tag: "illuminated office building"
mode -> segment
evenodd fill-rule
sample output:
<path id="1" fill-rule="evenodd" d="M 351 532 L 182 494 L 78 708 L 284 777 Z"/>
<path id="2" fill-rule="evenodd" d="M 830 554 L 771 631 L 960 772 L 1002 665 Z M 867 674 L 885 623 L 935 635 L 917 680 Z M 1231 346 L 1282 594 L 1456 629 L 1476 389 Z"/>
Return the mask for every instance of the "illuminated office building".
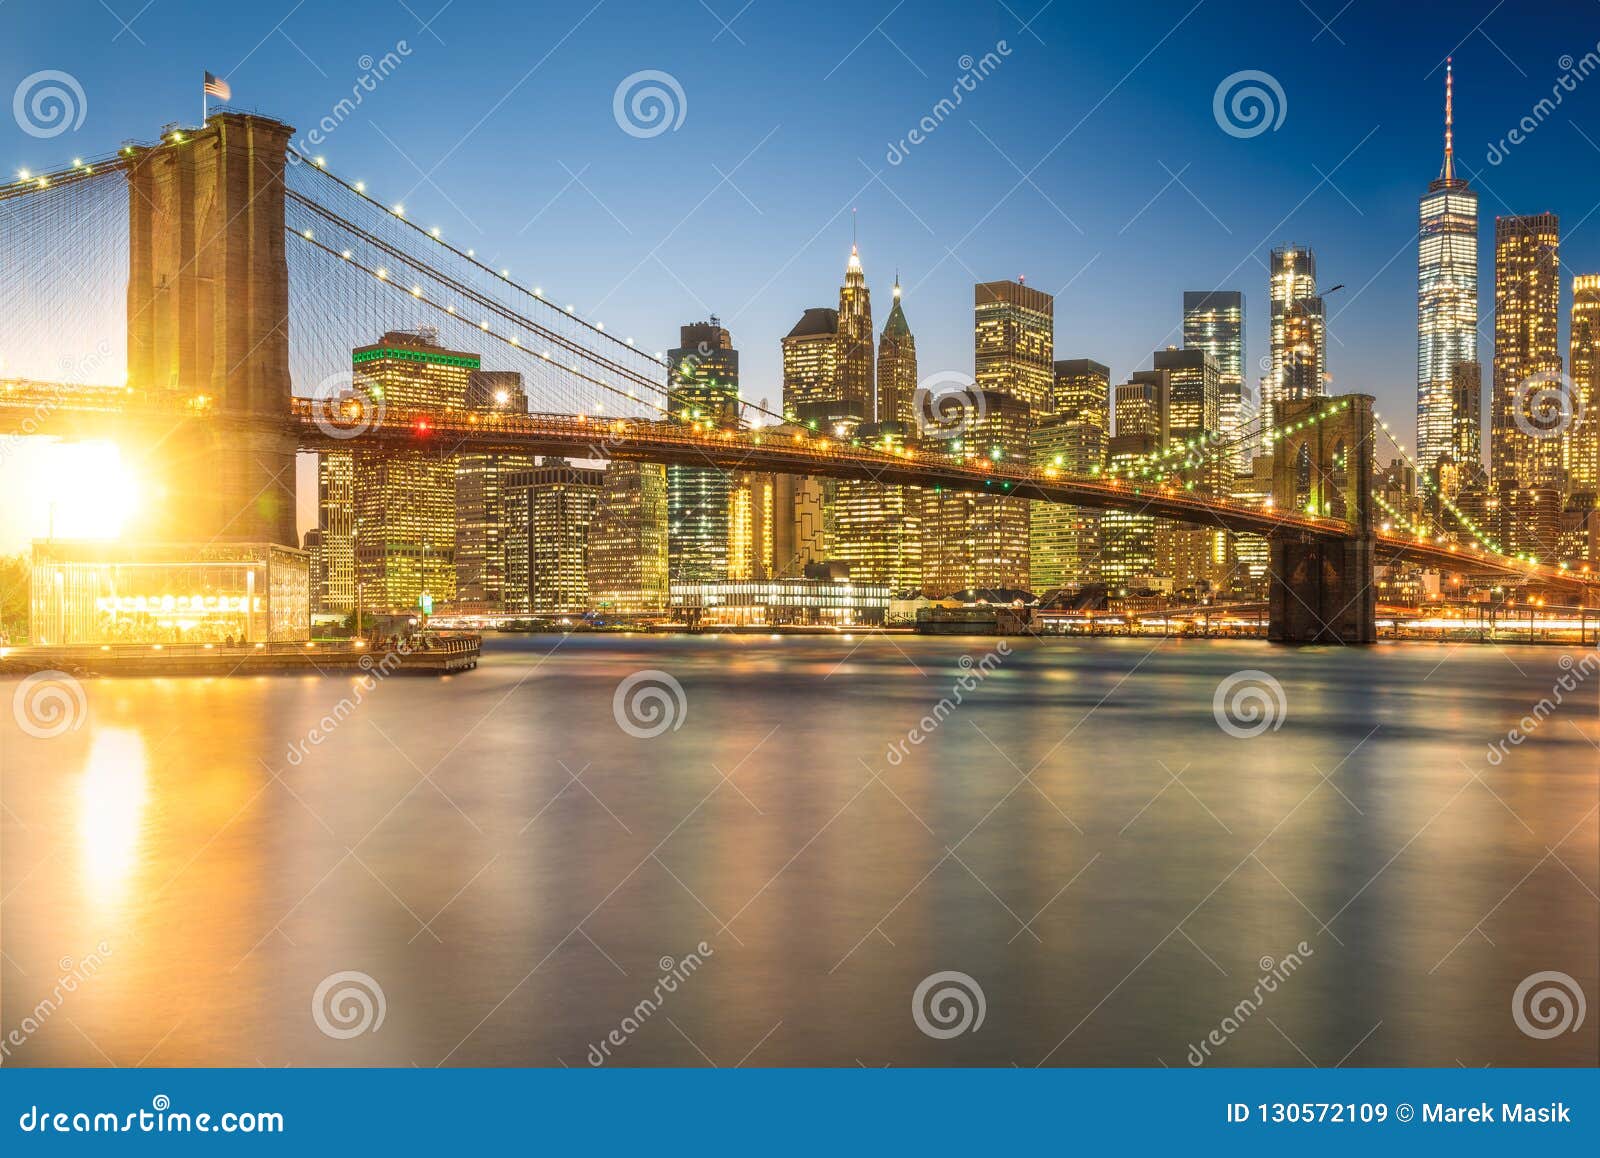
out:
<path id="1" fill-rule="evenodd" d="M 1205 351 L 1217 365 L 1219 388 L 1219 433 L 1236 448 L 1233 460 L 1233 469 L 1247 469 L 1258 439 L 1249 435 L 1258 410 L 1253 387 L 1246 382 L 1244 371 L 1245 329 L 1243 293 L 1236 291 L 1186 291 L 1183 296 L 1183 347 Z"/>
<path id="2" fill-rule="evenodd" d="M 456 607 L 466 610 L 496 611 L 504 609 L 506 573 L 504 483 L 512 474 L 534 468 L 536 456 L 519 452 L 464 453 L 456 457 L 455 488 L 456 522 L 455 561 L 457 585 Z M 486 414 L 526 414 L 528 409 L 520 372 L 479 370 L 469 374 L 466 402 L 468 410 Z"/>
<path id="3" fill-rule="evenodd" d="M 1505 539 L 1502 545 L 1508 552 L 1517 555 L 1527 555 L 1540 562 L 1553 563 L 1559 561 L 1562 524 L 1563 498 L 1559 489 L 1544 487 L 1527 487 L 1503 490 Z"/>
<path id="4" fill-rule="evenodd" d="M 1115 432 L 1116 436 L 1139 435 L 1149 437 L 1155 443 L 1152 452 L 1163 450 L 1169 441 L 1171 395 L 1169 373 L 1162 369 L 1133 372 L 1127 382 L 1118 385 L 1115 392 Z"/>
<path id="5" fill-rule="evenodd" d="M 352 450 L 355 562 L 364 607 L 404 611 L 428 601 L 437 606 L 456 599 L 455 547 L 456 543 L 455 460 L 432 451 L 366 450 L 358 442 Z M 478 354 L 441 348 L 435 331 L 425 329 L 412 332 L 394 331 L 352 353 L 354 391 L 395 409 L 464 410 L 472 374 L 481 368 Z"/>
<path id="6" fill-rule="evenodd" d="M 1121 596 L 1137 589 L 1143 579 L 1155 574 L 1159 519 L 1136 510 L 1130 511 L 1108 509 L 1102 512 L 1100 524 L 1101 554 L 1099 573 L 1110 595 Z M 1139 404 L 1140 420 L 1129 434 L 1119 431 L 1108 443 L 1108 470 L 1115 475 L 1136 472 L 1145 459 L 1159 451 L 1160 444 L 1155 436 L 1145 432 L 1149 408 Z M 1118 386 L 1118 403 L 1120 411 L 1125 386 Z"/>
<path id="7" fill-rule="evenodd" d="M 974 376 L 979 389 L 1006 394 L 1025 404 L 1036 418 L 1049 413 L 1054 380 L 1053 331 L 1053 296 L 1019 282 L 1001 281 L 974 285 Z"/>
<path id="8" fill-rule="evenodd" d="M 1276 415 L 1284 401 L 1323 395 L 1327 372 L 1325 316 L 1323 302 L 1317 291 L 1315 255 L 1311 249 L 1291 245 L 1276 248 L 1270 253 L 1269 280 L 1270 321 L 1270 366 L 1267 392 L 1261 400 L 1262 430 L 1269 433 L 1277 421 Z"/>
<path id="9" fill-rule="evenodd" d="M 853 581 L 885 584 L 896 593 L 919 589 L 922 575 L 922 512 L 924 500 L 920 489 L 893 486 L 868 480 L 838 480 L 832 492 L 832 533 L 830 558 L 848 563 Z M 915 434 L 914 395 L 918 380 L 915 340 L 904 315 L 897 278 L 893 306 L 882 333 L 879 350 L 876 421 L 856 428 L 855 436 L 867 443 L 896 447 Z"/>
<path id="10" fill-rule="evenodd" d="M 1000 494 L 964 492 L 935 488 L 923 490 L 922 591 L 932 597 L 943 597 L 959 591 L 981 589 L 1026 589 L 1029 582 L 1029 501 Z M 985 390 L 982 395 L 982 414 L 960 438 L 947 441 L 945 452 L 960 458 L 986 458 L 996 462 L 1025 463 L 1028 455 L 1029 406 L 1008 394 Z"/>
<path id="11" fill-rule="evenodd" d="M 821 480 L 812 476 L 778 475 L 761 472 L 737 472 L 734 477 L 730 504 L 729 581 L 754 581 L 791 578 L 803 575 L 807 567 L 824 562 L 828 554 L 824 515 L 824 491 Z"/>
<path id="12" fill-rule="evenodd" d="M 1586 274 L 1573 277 L 1573 299 L 1570 323 L 1569 370 L 1574 396 L 1572 404 L 1573 421 L 1568 434 L 1567 467 L 1569 490 L 1575 494 L 1600 495 L 1600 274 Z"/>
<path id="13" fill-rule="evenodd" d="M 726 579 L 731 473 L 720 468 L 673 465 L 667 467 L 669 568 L 670 577 L 699 583 Z M 668 377 L 673 396 L 671 404 L 676 419 L 731 429 L 739 422 L 739 361 L 729 333 L 715 317 L 706 322 L 682 326 L 679 347 L 668 352 Z"/>
<path id="14" fill-rule="evenodd" d="M 318 521 L 315 557 L 312 565 L 318 576 L 317 589 L 313 594 L 312 611 L 345 615 L 353 613 L 355 602 L 355 573 L 354 538 L 355 503 L 353 486 L 354 456 L 352 450 L 340 448 L 320 452 L 317 457 Z"/>
<path id="15" fill-rule="evenodd" d="M 900 283 L 897 275 L 893 289 L 893 304 L 879 339 L 877 370 L 876 405 L 870 420 L 880 425 L 888 423 L 898 424 L 904 434 L 911 437 L 916 431 L 915 394 L 919 382 L 916 344 L 902 308 Z"/>
<path id="16" fill-rule="evenodd" d="M 1445 454 L 1460 455 L 1464 417 L 1454 409 L 1461 398 L 1455 373 L 1458 364 L 1476 361 L 1478 313 L 1478 195 L 1455 172 L 1453 153 L 1453 73 L 1447 63 L 1444 159 L 1440 173 L 1420 200 L 1418 276 L 1417 460 L 1425 473 Z M 1481 456 L 1481 450 L 1473 449 L 1473 462 Z"/>
<path id="17" fill-rule="evenodd" d="M 1456 362 L 1451 371 L 1451 437 L 1449 450 L 1462 485 L 1469 485 L 1469 480 L 1482 481 L 1482 443 L 1483 429 L 1481 364 L 1473 359 Z"/>
<path id="18" fill-rule="evenodd" d="M 507 478 L 507 568 L 506 601 L 509 610 L 537 615 L 577 615 L 589 610 L 589 539 L 591 524 L 600 505 L 604 471 L 573 466 L 559 458 L 546 458 L 538 467 Z"/>
<path id="19" fill-rule="evenodd" d="M 1168 374 L 1168 438 L 1172 450 L 1185 443 L 1193 449 L 1166 464 L 1185 468 L 1179 478 L 1196 493 L 1226 498 L 1232 485 L 1234 454 L 1214 441 L 1221 428 L 1222 391 L 1218 364 L 1207 350 L 1199 348 L 1169 349 L 1154 352 L 1153 367 Z M 1182 585 L 1197 577 L 1221 581 L 1229 569 L 1229 538 L 1224 529 L 1163 521 L 1159 566 Z"/>
<path id="20" fill-rule="evenodd" d="M 837 314 L 839 348 L 836 361 L 837 382 L 832 399 L 858 403 L 864 415 L 873 412 L 876 396 L 874 358 L 874 337 L 869 290 L 865 283 L 864 274 L 857 247 L 853 243 L 847 265 L 845 281 L 840 290 Z"/>
<path id="21" fill-rule="evenodd" d="M 835 398 L 839 343 L 839 315 L 836 309 L 818 307 L 808 309 L 782 341 L 783 412 L 788 421 L 797 421 L 800 408 L 807 404 L 832 402 Z"/>
<path id="22" fill-rule="evenodd" d="M 1037 594 L 1094 581 L 1098 577 L 1100 510 L 1061 503 L 1035 501 L 1030 509 L 1030 589 Z M 1035 423 L 1029 433 L 1029 456 L 1032 467 L 1088 475 L 1104 467 L 1107 439 L 1106 423 L 1062 413 L 1051 415 Z"/>
<path id="23" fill-rule="evenodd" d="M 1053 468 L 1072 473 L 1089 474 L 1103 468 L 1110 427 L 1110 368 L 1090 358 L 1055 360 L 1053 367 L 1053 393 L 1048 415 L 1036 419 L 1029 438 L 1029 460 L 1035 468 Z M 1100 510 L 1064 504 L 1033 502 L 1030 511 L 1030 588 L 1038 593 L 1093 581 L 1098 575 Z"/>
<path id="24" fill-rule="evenodd" d="M 1096 424 L 1109 431 L 1110 423 L 1110 369 L 1091 358 L 1056 360 L 1053 365 L 1053 390 L 1049 413 Z"/>
<path id="25" fill-rule="evenodd" d="M 1561 488 L 1561 440 L 1558 422 L 1551 437 L 1551 418 L 1532 405 L 1541 387 L 1556 388 L 1562 368 L 1558 347 L 1559 277 L 1559 219 L 1553 212 L 1527 216 L 1505 216 L 1496 218 L 1495 281 L 1495 333 L 1490 436 L 1490 475 L 1494 488 Z"/>
<path id="26" fill-rule="evenodd" d="M 922 529 L 923 493 L 921 489 L 896 486 L 865 480 L 839 480 L 833 497 L 832 544 L 829 558 L 849 564 L 851 578 L 863 583 L 885 584 L 896 594 L 920 588 L 922 575 Z M 903 442 L 896 434 L 865 425 L 857 432 L 864 442 L 895 447 Z"/>
<path id="27" fill-rule="evenodd" d="M 668 589 L 667 468 L 659 464 L 613 460 L 606 464 L 592 521 L 589 525 L 587 571 L 590 605 L 602 615 L 646 615 L 665 611 Z"/>

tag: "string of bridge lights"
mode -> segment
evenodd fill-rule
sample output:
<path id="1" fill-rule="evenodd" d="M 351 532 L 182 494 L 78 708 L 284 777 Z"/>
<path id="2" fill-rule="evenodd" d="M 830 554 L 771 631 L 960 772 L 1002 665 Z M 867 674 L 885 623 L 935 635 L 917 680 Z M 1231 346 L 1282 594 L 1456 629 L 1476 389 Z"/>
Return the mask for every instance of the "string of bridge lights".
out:
<path id="1" fill-rule="evenodd" d="M 453 305 L 443 304 L 428 297 L 419 283 L 407 287 L 391 278 L 386 268 L 369 266 L 358 260 L 351 249 L 336 250 L 316 239 L 313 231 L 308 229 L 296 231 L 291 229 L 290 233 L 323 252 L 339 259 L 399 293 L 406 293 L 415 300 L 457 320 L 466 321 Z M 489 321 L 485 319 L 477 323 L 478 331 L 511 347 L 557 366 L 587 382 L 646 406 L 665 416 L 670 415 L 669 409 L 641 396 L 631 390 L 624 390 L 585 373 L 575 364 L 561 366 L 548 349 L 536 354 L 522 343 L 516 335 L 506 336 L 492 329 Z M 603 409 L 599 403 L 594 403 L 595 413 L 602 413 Z"/>
<path id="2" fill-rule="evenodd" d="M 574 305 L 559 306 L 544 296 L 541 286 L 530 287 L 512 278 L 509 268 L 495 269 L 477 258 L 474 249 L 463 250 L 443 239 L 441 227 L 435 226 L 426 229 L 407 218 L 404 204 L 398 202 L 388 205 L 368 194 L 365 181 L 348 182 L 327 168 L 326 158 L 320 155 L 309 156 L 290 146 L 288 156 L 313 167 L 328 179 L 407 225 L 420 234 L 431 239 L 454 255 L 552 309 L 562 312 L 576 322 L 647 359 L 665 367 L 664 352 L 649 353 L 638 348 L 633 337 L 620 339 L 606 331 L 603 322 L 589 320 L 577 315 Z"/>
<path id="3" fill-rule="evenodd" d="M 1537 561 L 1526 555 L 1508 555 L 1499 545 L 1482 533 L 1472 519 L 1467 516 L 1438 488 L 1410 455 L 1403 444 L 1392 435 L 1388 425 L 1375 409 L 1373 418 L 1381 431 L 1412 469 L 1420 484 L 1438 497 L 1442 505 L 1452 513 L 1478 544 L 1494 553 L 1531 563 Z M 1419 535 L 1423 529 L 1418 528 Z"/>

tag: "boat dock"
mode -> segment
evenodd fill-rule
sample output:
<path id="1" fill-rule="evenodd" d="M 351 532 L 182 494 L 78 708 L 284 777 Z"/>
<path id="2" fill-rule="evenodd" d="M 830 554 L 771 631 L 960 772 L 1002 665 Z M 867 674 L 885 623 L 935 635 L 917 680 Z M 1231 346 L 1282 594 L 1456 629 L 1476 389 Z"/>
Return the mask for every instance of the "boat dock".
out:
<path id="1" fill-rule="evenodd" d="M 206 676 L 210 677 L 285 674 L 346 676 L 374 672 L 382 676 L 409 674 L 437 676 L 476 668 L 482 643 L 480 635 L 439 633 L 376 647 L 353 641 L 312 641 L 301 643 L 209 644 L 162 644 L 0 648 L 0 675 L 25 675 L 42 671 L 63 671 L 75 675 L 98 677 Z"/>

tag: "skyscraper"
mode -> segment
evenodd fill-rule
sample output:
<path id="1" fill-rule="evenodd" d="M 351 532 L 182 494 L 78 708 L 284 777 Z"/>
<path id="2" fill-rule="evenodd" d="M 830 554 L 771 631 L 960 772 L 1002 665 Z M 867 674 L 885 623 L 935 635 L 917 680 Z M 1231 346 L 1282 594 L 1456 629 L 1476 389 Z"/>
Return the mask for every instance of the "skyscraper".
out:
<path id="1" fill-rule="evenodd" d="M 833 402 L 837 378 L 839 340 L 839 317 L 837 309 L 823 307 L 809 308 L 782 341 L 783 389 L 783 412 L 788 421 L 797 421 L 801 406 Z"/>
<path id="2" fill-rule="evenodd" d="M 506 574 L 504 484 L 509 475 L 534 468 L 536 460 L 533 454 L 494 452 L 457 455 L 455 486 L 456 520 L 455 562 L 457 581 L 456 604 L 463 609 L 497 611 L 505 607 L 505 578 Z M 519 372 L 479 370 L 469 373 L 466 401 L 467 409 L 484 413 L 527 414 L 527 401 Z"/>
<path id="3" fill-rule="evenodd" d="M 1553 212 L 1527 216 L 1505 216 L 1496 218 L 1495 283 L 1495 337 L 1490 451 L 1492 484 L 1495 488 L 1560 487 L 1560 430 L 1547 437 L 1547 419 L 1533 410 L 1541 387 L 1557 387 L 1562 364 L 1558 349 L 1559 269 L 1559 219 Z"/>
<path id="4" fill-rule="evenodd" d="M 1571 402 L 1573 419 L 1568 435 L 1567 469 L 1570 492 L 1594 495 L 1600 492 L 1600 274 L 1586 274 L 1573 277 L 1573 298 L 1570 325 L 1569 369 L 1574 397 Z"/>
<path id="5" fill-rule="evenodd" d="M 400 611 L 415 608 L 426 595 L 435 605 L 456 599 L 455 548 L 456 529 L 455 462 L 433 451 L 367 450 L 358 445 L 352 449 L 355 563 L 364 606 Z M 436 330 L 387 332 L 379 342 L 352 351 L 354 390 L 390 407 L 425 410 L 464 410 L 470 378 L 480 367 L 479 355 L 440 347 Z"/>
<path id="6" fill-rule="evenodd" d="M 1419 465 L 1425 476 L 1441 455 L 1460 451 L 1461 416 L 1456 412 L 1455 366 L 1476 360 L 1478 309 L 1477 195 L 1455 174 L 1453 154 L 1453 73 L 1447 61 L 1444 154 L 1441 171 L 1420 200 L 1418 288 L 1417 445 Z M 1481 453 L 1474 448 L 1472 461 L 1477 461 Z"/>
<path id="7" fill-rule="evenodd" d="M 318 541 L 320 584 L 320 600 L 311 605 L 315 612 L 346 614 L 353 612 L 355 604 L 354 520 L 355 514 L 353 482 L 354 456 L 350 449 L 336 448 L 318 454 Z"/>
<path id="8" fill-rule="evenodd" d="M 919 382 L 916 345 L 902 308 L 900 283 L 897 275 L 893 289 L 893 304 L 879 340 L 877 370 L 876 404 L 870 419 L 877 424 L 898 423 L 904 435 L 915 434 L 915 392 Z"/>
<path id="9" fill-rule="evenodd" d="M 848 563 L 853 582 L 884 583 L 895 593 L 919 589 L 922 577 L 922 490 L 863 480 L 840 480 L 834 489 L 832 558 Z M 915 341 L 904 313 L 897 278 L 893 306 L 880 339 L 875 420 L 856 429 L 859 439 L 894 447 L 916 434 L 912 400 L 918 379 Z"/>
<path id="10" fill-rule="evenodd" d="M 1100 510 L 1061 503 L 1033 502 L 1030 514 L 1030 587 L 1036 594 L 1086 583 L 1098 577 Z M 1063 414 L 1052 414 L 1035 423 L 1029 433 L 1030 464 L 1037 469 L 1090 474 L 1104 466 L 1109 424 Z"/>
<path id="11" fill-rule="evenodd" d="M 597 504 L 589 529 L 587 569 L 590 605 L 605 615 L 651 614 L 665 611 L 668 590 L 667 491 L 666 467 L 659 464 L 611 460 L 605 468 Z"/>
<path id="12" fill-rule="evenodd" d="M 1194 449 L 1172 463 L 1186 467 L 1182 477 L 1195 492 L 1216 497 L 1228 497 L 1233 480 L 1233 456 L 1210 444 L 1221 427 L 1222 392 L 1218 365 L 1207 350 L 1198 348 L 1168 349 L 1154 352 L 1153 367 L 1168 375 L 1168 436 L 1174 450 L 1181 444 L 1190 444 Z M 1173 524 L 1163 527 L 1161 542 L 1167 559 L 1157 561 L 1174 579 L 1184 583 L 1197 578 L 1222 579 L 1228 568 L 1228 535 L 1220 528 Z"/>
<path id="13" fill-rule="evenodd" d="M 1033 415 L 1041 417 L 1049 411 L 1054 376 L 1053 355 L 1053 295 L 1026 286 L 1020 280 L 976 284 L 974 292 L 974 375 L 978 388 L 1008 394 L 1025 404 Z"/>
<path id="14" fill-rule="evenodd" d="M 738 351 L 732 346 L 730 333 L 714 314 L 706 321 L 680 326 L 680 346 L 668 351 L 668 375 L 671 394 L 670 408 L 673 417 L 689 422 L 702 421 L 718 427 L 729 428 L 737 426 L 740 418 L 739 371 Z"/>
<path id="15" fill-rule="evenodd" d="M 833 399 L 860 404 L 863 417 L 871 414 L 875 403 L 874 337 L 869 290 L 866 285 L 858 248 L 852 244 L 844 282 L 840 289 L 838 312 L 838 352 L 836 370 L 838 377 Z"/>
<path id="16" fill-rule="evenodd" d="M 546 458 L 538 467 L 508 477 L 507 602 L 511 609 L 541 615 L 575 615 L 589 610 L 589 532 L 600 501 L 603 471 L 576 467 L 559 458 Z"/>
<path id="17" fill-rule="evenodd" d="M 673 465 L 667 467 L 669 567 L 670 579 L 692 582 L 715 582 L 727 579 L 727 546 L 731 473 L 720 468 Z M 681 326 L 679 347 L 668 351 L 668 379 L 673 393 L 672 410 L 680 421 L 727 428 L 737 425 L 739 417 L 739 359 L 728 332 L 714 316 L 709 321 Z"/>
<path id="18" fill-rule="evenodd" d="M 1257 439 L 1246 435 L 1246 428 L 1256 417 L 1256 405 L 1252 387 L 1246 383 L 1244 372 L 1245 326 L 1243 294 L 1239 291 L 1216 290 L 1212 291 L 1186 291 L 1183 296 L 1183 344 L 1185 349 L 1205 350 L 1217 365 L 1219 388 L 1219 420 L 1216 429 L 1222 438 L 1237 447 L 1232 461 L 1235 468 L 1247 469 Z"/>
<path id="19" fill-rule="evenodd" d="M 1460 485 L 1474 485 L 1485 480 L 1482 464 L 1482 385 L 1481 364 L 1476 359 L 1456 362 L 1452 368 L 1451 439 L 1449 450 L 1458 469 Z"/>
<path id="20" fill-rule="evenodd" d="M 1283 401 L 1323 395 L 1327 369 L 1324 305 L 1317 290 L 1315 253 L 1310 249 L 1286 244 L 1271 251 L 1269 272 L 1270 328 L 1270 367 L 1267 393 L 1262 397 L 1261 410 L 1264 441 L 1270 445 L 1270 435 Z"/>
<path id="21" fill-rule="evenodd" d="M 1025 589 L 1029 582 L 1029 501 L 1001 494 L 960 492 L 935 488 L 924 491 L 922 563 L 923 591 L 934 598 L 976 589 Z M 1030 417 L 1028 406 L 1009 394 L 987 390 L 982 396 L 981 412 L 959 439 L 949 439 L 944 448 L 954 456 L 1020 464 L 1027 460 Z"/>
<path id="22" fill-rule="evenodd" d="M 1113 473 L 1137 471 L 1150 456 L 1158 453 L 1167 445 L 1170 415 L 1170 385 L 1167 370 L 1137 371 L 1115 390 L 1115 434 L 1108 443 L 1108 469 Z M 1101 576 L 1113 593 L 1126 593 L 1140 578 L 1154 574 L 1157 564 L 1157 542 L 1161 520 L 1140 511 L 1105 510 L 1101 519 Z"/>

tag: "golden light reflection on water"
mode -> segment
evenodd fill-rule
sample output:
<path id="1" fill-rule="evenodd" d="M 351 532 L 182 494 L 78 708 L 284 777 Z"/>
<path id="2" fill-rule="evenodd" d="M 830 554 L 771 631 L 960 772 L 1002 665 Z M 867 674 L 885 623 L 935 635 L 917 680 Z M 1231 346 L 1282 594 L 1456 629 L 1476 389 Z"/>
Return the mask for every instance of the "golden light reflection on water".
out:
<path id="1" fill-rule="evenodd" d="M 79 783 L 78 833 L 84 890 L 92 902 L 101 906 L 117 905 L 125 899 L 139 862 L 148 792 L 147 762 L 144 740 L 136 730 L 104 727 L 94 737 Z"/>

